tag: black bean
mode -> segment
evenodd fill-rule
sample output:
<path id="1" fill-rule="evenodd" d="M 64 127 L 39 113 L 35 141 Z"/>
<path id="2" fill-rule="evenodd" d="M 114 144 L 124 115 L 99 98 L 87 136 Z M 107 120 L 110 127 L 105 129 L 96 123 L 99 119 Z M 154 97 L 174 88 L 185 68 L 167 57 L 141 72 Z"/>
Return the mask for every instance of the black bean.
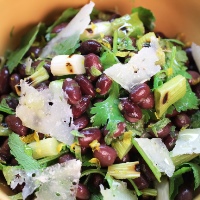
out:
<path id="1" fill-rule="evenodd" d="M 141 173 L 140 172 L 140 177 L 133 179 L 134 183 L 135 183 L 139 190 L 145 189 L 149 187 L 149 182 L 145 176 Z"/>
<path id="2" fill-rule="evenodd" d="M 10 87 L 9 82 L 10 76 L 9 71 L 7 67 L 3 67 L 0 72 L 0 95 L 4 94 L 8 94 L 10 91 Z"/>
<path id="3" fill-rule="evenodd" d="M 118 157 L 116 158 L 114 163 L 116 164 L 120 163 L 123 163 L 130 162 L 130 157 L 128 153 L 121 159 Z"/>
<path id="4" fill-rule="evenodd" d="M 8 144 L 8 137 L 3 143 L 0 148 L 0 160 L 7 161 L 11 158 L 10 148 Z"/>
<path id="5" fill-rule="evenodd" d="M 164 138 L 164 141 L 163 141 L 168 150 L 171 151 L 174 147 L 176 143 L 177 137 L 175 136 L 173 136 L 170 134 Z"/>
<path id="6" fill-rule="evenodd" d="M 82 75 L 76 75 L 75 80 L 79 85 L 82 93 L 86 95 L 90 95 L 91 97 L 95 97 L 95 91 L 93 86 L 86 76 Z"/>
<path id="7" fill-rule="evenodd" d="M 42 49 L 41 47 L 37 46 L 31 46 L 27 53 L 26 54 L 27 58 L 29 56 L 33 59 L 34 59 L 38 58 Z"/>
<path id="8" fill-rule="evenodd" d="M 95 128 L 91 127 L 93 128 L 88 128 L 80 131 L 80 133 L 84 135 L 86 137 L 80 137 L 78 138 L 80 146 L 85 147 L 90 147 L 89 145 L 92 141 L 97 140 L 99 142 L 100 142 L 101 136 L 101 132 L 99 128 Z"/>
<path id="9" fill-rule="evenodd" d="M 126 123 L 123 122 L 119 122 L 117 125 L 117 130 L 114 131 L 113 135 L 114 137 L 118 137 L 124 133 L 125 131 Z"/>
<path id="10" fill-rule="evenodd" d="M 191 75 L 191 79 L 188 80 L 189 84 L 192 85 L 197 85 L 195 84 L 200 83 L 200 74 L 196 71 L 188 70 L 187 72 Z"/>
<path id="11" fill-rule="evenodd" d="M 41 91 L 45 89 L 49 88 L 49 83 L 51 82 L 47 81 L 43 81 L 45 82 L 42 82 L 36 85 L 35 88 L 39 91 Z"/>
<path id="12" fill-rule="evenodd" d="M 89 123 L 90 119 L 89 118 L 86 114 L 84 114 L 78 118 L 74 120 L 74 124 L 77 128 L 78 126 L 78 130 L 82 130 L 83 128 L 87 128 L 86 127 Z"/>
<path id="13" fill-rule="evenodd" d="M 77 190 L 76 197 L 77 198 L 81 200 L 86 200 L 90 198 L 90 194 L 89 190 L 87 186 L 81 183 L 79 183 L 78 186 Z"/>
<path id="14" fill-rule="evenodd" d="M 0 103 L 3 99 L 5 99 L 8 106 L 14 110 L 15 110 L 19 102 L 18 99 L 13 96 L 5 95 L 1 95 L 0 99 Z"/>
<path id="15" fill-rule="evenodd" d="M 100 185 L 103 184 L 104 181 L 104 177 L 100 174 L 98 174 L 94 173 L 96 174 L 92 174 L 92 176 L 90 180 L 90 184 L 92 185 L 92 188 L 96 189 L 94 190 L 100 191 Z"/>
<path id="16" fill-rule="evenodd" d="M 82 97 L 82 93 L 81 92 L 80 87 L 76 81 L 70 78 L 66 78 L 63 83 L 62 90 L 63 88 L 63 90 L 67 95 L 68 99 L 68 103 L 71 104 L 76 104 L 80 102 Z"/>
<path id="17" fill-rule="evenodd" d="M 106 145 L 100 145 L 99 150 L 95 150 L 93 153 L 93 156 L 98 159 L 102 167 L 106 167 L 112 165 L 114 162 L 117 156 L 117 154 L 115 150 L 111 147 Z"/>
<path id="18" fill-rule="evenodd" d="M 185 127 L 190 125 L 191 120 L 190 119 L 187 114 L 183 113 L 178 114 L 175 118 L 174 117 L 173 123 L 179 128 Z"/>
<path id="19" fill-rule="evenodd" d="M 96 80 L 103 70 L 103 68 L 101 64 L 100 60 L 98 56 L 92 53 L 91 53 L 87 55 L 86 54 L 84 64 L 88 78 L 91 82 L 92 81 Z"/>
<path id="20" fill-rule="evenodd" d="M 198 71 L 196 64 L 192 55 L 191 47 L 189 47 L 185 49 L 186 54 L 188 58 L 188 62 L 186 63 L 189 71 L 190 70 Z"/>
<path id="21" fill-rule="evenodd" d="M 79 48 L 79 52 L 80 51 L 82 55 L 86 55 L 92 53 L 97 54 L 95 55 L 99 55 L 101 51 L 102 47 L 100 43 L 94 40 L 87 40 L 83 42 L 82 42 Z"/>
<path id="22" fill-rule="evenodd" d="M 105 74 L 103 73 L 98 79 L 96 83 L 96 92 L 100 94 L 100 95 L 104 95 L 107 94 L 110 89 L 112 84 L 112 80 Z"/>
<path id="23" fill-rule="evenodd" d="M 54 33 L 58 33 L 64 29 L 68 24 L 69 23 L 64 22 L 62 23 L 61 23 L 57 25 L 53 28 L 51 32 Z"/>
<path id="24" fill-rule="evenodd" d="M 111 36 L 104 36 L 104 38 L 111 46 L 112 48 L 113 44 L 113 37 Z"/>
<path id="25" fill-rule="evenodd" d="M 175 200 L 193 200 L 194 197 L 193 194 L 194 193 L 192 188 L 186 184 L 185 183 L 183 184 L 179 187 L 179 190 L 177 196 L 176 195 Z"/>
<path id="26" fill-rule="evenodd" d="M 169 135 L 171 130 L 171 125 L 172 127 L 171 123 L 168 123 L 167 125 L 158 131 L 157 132 L 157 137 L 160 138 L 164 138 Z M 155 135 L 152 130 L 150 133 L 154 138 L 155 136 Z"/>
<path id="27" fill-rule="evenodd" d="M 11 88 L 14 93 L 16 93 L 16 91 L 15 86 L 19 84 L 20 82 L 20 78 L 21 80 L 20 74 L 16 73 L 15 73 L 11 75 L 10 78 L 9 83 Z"/>
<path id="28" fill-rule="evenodd" d="M 140 107 L 144 109 L 152 109 L 154 106 L 154 97 L 153 93 L 151 93 L 138 104 L 139 106 Z"/>
<path id="29" fill-rule="evenodd" d="M 63 163 L 67 161 L 75 159 L 75 156 L 71 153 L 67 153 L 63 155 L 61 156 L 60 156 L 58 161 L 59 163 Z"/>
<path id="30" fill-rule="evenodd" d="M 145 83 L 141 83 L 143 84 L 139 84 L 133 87 L 131 90 L 129 98 L 130 98 L 132 102 L 136 103 L 136 104 L 140 102 L 144 99 L 148 97 L 150 93 L 150 89 L 148 85 Z"/>
<path id="31" fill-rule="evenodd" d="M 135 104 L 134 104 L 127 99 L 129 98 L 122 98 L 124 99 L 120 99 L 120 101 L 119 108 L 124 115 L 125 119 L 128 121 L 133 123 L 136 122 L 142 118 L 142 112 L 140 108 Z"/>
<path id="32" fill-rule="evenodd" d="M 5 121 L 10 129 L 17 134 L 21 136 L 23 136 L 27 135 L 28 131 L 28 128 L 22 125 L 22 122 L 20 118 L 15 116 L 16 115 L 8 115 L 7 117 L 6 115 Z"/>
<path id="33" fill-rule="evenodd" d="M 200 83 L 199 83 L 193 87 L 193 90 L 198 98 L 199 100 L 200 98 Z"/>
<path id="34" fill-rule="evenodd" d="M 21 78 L 27 77 L 26 70 L 25 71 L 26 67 L 26 66 L 23 62 L 23 64 L 19 64 L 17 67 L 17 71 L 20 75 Z"/>
<path id="35" fill-rule="evenodd" d="M 78 103 L 74 105 L 72 105 L 72 112 L 73 116 L 75 119 L 80 117 L 83 113 L 85 113 L 88 108 L 89 108 L 90 104 L 90 99 L 91 97 L 86 95 L 82 97 L 79 103 Z"/>

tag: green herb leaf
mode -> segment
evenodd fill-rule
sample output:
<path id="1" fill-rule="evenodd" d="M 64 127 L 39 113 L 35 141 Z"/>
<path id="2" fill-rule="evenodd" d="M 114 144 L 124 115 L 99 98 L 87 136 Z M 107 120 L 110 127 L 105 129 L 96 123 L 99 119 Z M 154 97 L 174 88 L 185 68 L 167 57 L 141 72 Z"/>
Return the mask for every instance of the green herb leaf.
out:
<path id="1" fill-rule="evenodd" d="M 26 147 L 25 143 L 23 143 L 20 139 L 20 138 L 17 134 L 13 133 L 9 135 L 8 143 L 9 145 L 11 154 L 15 157 L 19 164 L 26 170 L 33 170 L 40 169 L 41 167 L 38 162 L 34 159 L 33 158 L 32 156 L 28 155 L 27 155 L 26 151 Z"/>
<path id="2" fill-rule="evenodd" d="M 191 122 L 190 127 L 193 128 L 200 128 L 200 111 L 199 110 L 194 114 L 193 114 L 191 118 Z"/>
<path id="3" fill-rule="evenodd" d="M 56 44 L 53 48 L 53 51 L 54 49 L 56 55 L 70 55 L 75 52 L 76 49 L 80 46 L 79 41 L 79 35 L 75 34 L 76 35 L 73 35 L 64 40 L 60 43 Z"/>
<path id="4" fill-rule="evenodd" d="M 14 51 L 10 54 L 9 55 L 7 59 L 6 66 L 7 64 L 10 73 L 12 73 L 12 72 L 14 69 L 20 62 L 23 57 L 29 49 L 35 40 L 38 34 L 43 27 L 44 29 L 44 24 L 42 23 L 40 23 L 30 31 L 22 40 L 20 47 Z"/>
<path id="5" fill-rule="evenodd" d="M 8 106 L 7 101 L 6 103 L 6 99 L 2 99 L 1 103 L 0 104 L 0 111 L 8 114 L 15 114 L 14 110 Z"/>
<path id="6" fill-rule="evenodd" d="M 63 22 L 67 22 L 67 20 L 74 16 L 78 13 L 79 10 L 77 9 L 71 8 L 67 8 L 69 9 L 66 9 L 56 21 L 50 26 L 48 28 L 46 32 L 47 33 L 51 33 L 52 29 L 56 26 L 62 23 Z"/>
<path id="7" fill-rule="evenodd" d="M 106 50 L 102 55 L 100 58 L 100 60 L 104 69 L 104 70 L 108 68 L 117 63 L 118 63 L 118 59 L 117 58 L 114 54 L 114 53 L 109 50 Z"/>
<path id="8" fill-rule="evenodd" d="M 110 131 L 111 132 L 115 131 L 116 127 L 119 122 L 123 122 L 124 120 L 118 107 L 119 101 L 118 96 L 119 98 L 119 86 L 117 83 L 113 82 L 111 90 L 109 94 L 109 96 L 105 101 L 94 104 L 94 107 L 92 107 L 90 113 L 94 115 L 91 120 L 92 120 L 93 126 L 99 126 L 97 127 L 103 126 L 107 124 L 106 129 Z"/>
<path id="9" fill-rule="evenodd" d="M 149 10 L 145 8 L 141 7 L 136 7 L 138 8 L 133 8 L 132 11 L 132 13 L 138 13 L 138 15 L 140 19 L 143 23 L 145 27 L 149 29 L 150 31 L 154 29 L 155 23 L 155 18 L 152 12 Z"/>
<path id="10" fill-rule="evenodd" d="M 117 47 L 119 51 L 130 50 L 138 51 L 137 50 L 137 48 L 133 46 L 133 42 L 130 37 L 129 37 L 125 35 L 124 37 L 120 38 L 118 38 L 118 46 Z"/>

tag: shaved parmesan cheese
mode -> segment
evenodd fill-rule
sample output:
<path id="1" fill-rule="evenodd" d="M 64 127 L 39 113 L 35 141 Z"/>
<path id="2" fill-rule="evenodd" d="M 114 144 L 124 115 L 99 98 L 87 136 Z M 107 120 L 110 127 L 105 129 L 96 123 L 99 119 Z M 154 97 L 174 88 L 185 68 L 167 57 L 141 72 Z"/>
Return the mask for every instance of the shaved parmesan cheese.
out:
<path id="1" fill-rule="evenodd" d="M 118 63 L 109 68 L 104 71 L 104 73 L 110 77 L 124 88 L 130 92 L 133 86 L 139 84 L 139 83 L 143 83 L 148 80 L 154 75 L 158 72 L 160 71 L 161 67 L 158 65 L 156 65 L 156 61 L 160 60 L 159 59 L 157 55 L 158 42 L 157 39 L 158 38 L 152 37 L 150 47 L 143 47 L 138 53 L 138 54 L 133 55 L 127 64 L 124 64 Z"/>
<path id="2" fill-rule="evenodd" d="M 152 162 L 155 167 L 157 167 L 160 172 L 164 172 L 165 173 L 170 177 L 173 175 L 175 168 L 175 167 L 169 155 L 169 151 L 167 149 L 165 145 L 160 138 L 154 138 L 150 139 L 146 138 L 134 138 L 134 139 L 142 149 L 147 156 Z"/>
<path id="3" fill-rule="evenodd" d="M 21 120 L 23 125 L 34 130 L 38 132 L 44 133 L 56 138 L 57 140 L 69 145 L 73 143 L 74 136 L 70 132 L 77 128 L 73 124 L 73 118 L 72 111 L 70 106 L 67 102 L 65 98 L 66 98 L 62 89 L 58 87 L 56 92 L 54 92 L 53 84 L 47 89 L 41 91 L 37 91 L 36 89 L 31 86 L 29 86 L 26 82 L 22 80 L 20 84 L 21 88 L 21 96 L 19 100 L 19 104 L 16 109 L 16 114 Z"/>
<path id="4" fill-rule="evenodd" d="M 196 64 L 199 71 L 200 73 L 200 46 L 194 43 L 193 42 L 191 46 L 192 54 L 192 55 L 194 59 Z"/>
<path id="5" fill-rule="evenodd" d="M 84 63 L 85 57 L 81 55 L 75 54 L 71 55 L 73 56 L 65 55 L 59 55 L 54 57 L 51 62 L 51 73 L 55 76 L 59 76 L 71 74 L 84 74 L 86 71 L 84 65 Z"/>
<path id="6" fill-rule="evenodd" d="M 22 190 L 22 195 L 24 199 L 31 194 L 38 188 L 38 190 L 36 193 L 36 200 L 51 200 L 49 199 L 57 200 L 61 200 L 65 199 L 70 200 L 74 200 L 76 196 L 77 187 L 81 173 L 80 174 L 81 166 L 81 162 L 78 160 L 70 160 L 60 164 L 56 164 L 46 168 L 41 171 L 37 170 L 30 172 L 26 172 L 22 169 L 10 168 L 9 173 L 13 175 L 11 178 L 12 179 L 10 185 L 13 190 L 18 184 L 25 184 Z"/>
<path id="7" fill-rule="evenodd" d="M 77 14 L 70 22 L 62 31 L 58 33 L 56 37 L 52 39 L 42 51 L 41 55 L 39 56 L 43 57 L 47 57 L 49 55 L 55 55 L 53 48 L 56 44 L 61 43 L 65 40 L 71 37 L 77 37 L 72 39 L 75 41 L 78 41 L 80 36 L 84 31 L 86 29 L 90 22 L 90 14 L 92 11 L 95 3 L 91 2 L 88 4 L 87 4 L 83 7 L 80 10 Z M 75 43 L 77 42 L 73 42 Z"/>
<path id="8" fill-rule="evenodd" d="M 125 182 L 119 181 L 114 181 L 113 179 L 112 186 L 110 189 L 104 189 L 103 185 L 100 185 L 100 190 L 104 200 L 123 200 L 121 199 L 128 200 L 136 200 L 138 199 L 136 195 L 134 195 L 134 193 L 130 190 L 127 189 L 127 184 Z"/>
<path id="9" fill-rule="evenodd" d="M 174 148 L 170 153 L 170 156 L 173 157 L 180 155 L 189 154 L 194 154 L 192 153 L 200 154 L 200 128 L 195 128 L 197 129 L 186 129 L 182 131 L 178 134 L 178 138 L 176 142 L 176 144 Z"/>

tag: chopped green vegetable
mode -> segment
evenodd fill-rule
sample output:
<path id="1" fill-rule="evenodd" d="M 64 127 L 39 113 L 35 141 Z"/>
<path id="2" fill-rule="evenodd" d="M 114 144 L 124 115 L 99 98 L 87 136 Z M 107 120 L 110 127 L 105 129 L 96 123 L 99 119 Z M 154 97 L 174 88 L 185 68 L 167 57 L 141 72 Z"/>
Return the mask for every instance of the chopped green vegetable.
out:
<path id="1" fill-rule="evenodd" d="M 185 77 L 181 76 L 182 75 L 177 75 L 177 76 L 171 79 L 156 89 L 154 90 L 155 104 L 156 111 L 157 115 L 159 118 L 166 112 L 170 105 L 174 104 L 176 102 L 184 96 L 186 92 L 186 81 Z"/>
<path id="2" fill-rule="evenodd" d="M 124 120 L 120 111 L 118 107 L 119 101 L 118 96 L 119 98 L 119 87 L 117 83 L 113 82 L 112 85 L 112 87 L 110 91 L 109 96 L 105 101 L 97 103 L 94 104 L 94 107 L 91 108 L 90 113 L 94 115 L 91 119 L 93 124 L 93 126 L 98 126 L 98 127 L 106 125 L 106 129 L 110 131 L 112 133 L 115 131 L 119 122 L 123 122 Z"/>
<path id="3" fill-rule="evenodd" d="M 1 101 L 0 106 L 0 111 L 8 114 L 15 114 L 14 110 L 8 106 L 8 105 L 6 101 L 7 100 L 3 98 Z"/>
<path id="4" fill-rule="evenodd" d="M 143 46 L 144 47 L 147 46 L 148 47 L 149 46 L 151 41 L 151 37 L 156 37 L 155 33 L 154 32 L 150 32 L 146 34 L 139 38 L 136 43 L 138 49 L 141 50 Z"/>
<path id="5" fill-rule="evenodd" d="M 10 148 L 10 151 L 11 153 L 22 167 L 26 170 L 33 170 L 40 169 L 41 167 L 39 163 L 31 156 L 27 155 L 25 151 L 26 147 L 26 145 L 21 141 L 19 136 L 17 134 L 13 133 L 9 135 L 8 143 Z"/>
<path id="6" fill-rule="evenodd" d="M 40 23 L 30 31 L 23 39 L 19 48 L 20 49 L 17 49 L 10 54 L 9 55 L 7 59 L 6 66 L 7 64 L 10 73 L 12 73 L 12 72 L 17 65 L 19 64 L 21 60 L 29 49 L 35 40 L 41 29 L 42 30 L 44 28 L 44 24 L 42 23 Z"/>
<path id="7" fill-rule="evenodd" d="M 138 15 L 140 19 L 143 23 L 146 28 L 150 31 L 154 29 L 155 23 L 155 18 L 152 12 L 148 9 L 141 7 L 136 7 L 138 8 L 133 8 L 132 11 L 132 13 L 136 13 L 134 12 L 138 13 Z"/>
<path id="8" fill-rule="evenodd" d="M 197 112 L 193 114 L 191 118 L 191 122 L 190 127 L 193 128 L 200 128 L 200 110 L 197 111 Z"/>
<path id="9" fill-rule="evenodd" d="M 132 137 L 133 133 L 131 131 L 127 131 L 129 132 L 125 132 L 123 135 L 123 136 L 122 140 L 121 138 L 115 140 L 111 143 L 112 147 L 116 150 L 118 157 L 121 159 L 129 152 L 133 145 L 132 142 Z"/>
<path id="10" fill-rule="evenodd" d="M 138 178 L 140 176 L 140 172 L 136 171 L 136 166 L 140 163 L 137 161 L 135 162 L 129 162 L 117 164 L 114 164 L 110 166 L 108 166 L 108 170 L 107 173 L 111 176 L 117 179 L 119 179 Z"/>

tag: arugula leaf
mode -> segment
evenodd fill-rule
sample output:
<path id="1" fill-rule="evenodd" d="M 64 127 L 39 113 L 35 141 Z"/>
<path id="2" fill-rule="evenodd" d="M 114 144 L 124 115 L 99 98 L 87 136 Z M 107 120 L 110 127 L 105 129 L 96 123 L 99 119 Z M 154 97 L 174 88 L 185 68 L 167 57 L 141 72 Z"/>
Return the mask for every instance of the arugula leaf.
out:
<path id="1" fill-rule="evenodd" d="M 12 73 L 12 72 L 14 69 L 20 62 L 23 57 L 29 49 L 35 40 L 38 34 L 43 27 L 44 29 L 44 24 L 42 23 L 40 23 L 35 27 L 22 39 L 20 47 L 14 51 L 10 53 L 7 59 L 7 60 L 6 64 L 10 73 Z"/>
<path id="2" fill-rule="evenodd" d="M 8 114 L 15 114 L 15 113 L 12 108 L 9 107 L 6 101 L 6 99 L 2 99 L 1 103 L 0 104 L 0 111 Z"/>
<path id="3" fill-rule="evenodd" d="M 118 59 L 117 58 L 114 54 L 114 53 L 109 50 L 106 50 L 102 55 L 100 58 L 100 60 L 104 69 L 104 70 L 108 68 L 117 63 L 118 63 Z"/>
<path id="4" fill-rule="evenodd" d="M 76 39 L 80 37 L 78 36 L 80 35 L 76 34 L 74 35 L 73 35 L 69 37 L 63 41 L 55 45 L 53 48 L 57 56 L 58 55 L 70 55 L 75 52 L 76 49 L 80 46 L 79 41 L 79 39 Z"/>
<path id="5" fill-rule="evenodd" d="M 77 9 L 71 8 L 67 8 L 69 9 L 66 9 L 54 23 L 50 26 L 48 28 L 46 31 L 46 33 L 51 33 L 52 29 L 59 24 L 63 22 L 65 22 L 70 18 L 74 16 L 78 13 L 79 10 Z"/>
<path id="6" fill-rule="evenodd" d="M 18 135 L 14 133 L 13 133 L 9 135 L 8 142 L 10 149 L 11 154 L 15 157 L 19 164 L 26 170 L 33 170 L 40 169 L 41 167 L 39 163 L 34 159 L 33 158 L 32 156 L 28 155 L 27 155 L 26 151 L 26 147 L 25 143 L 23 143 Z"/>
<path id="7" fill-rule="evenodd" d="M 148 9 L 141 7 L 136 7 L 138 8 L 133 8 L 132 11 L 132 13 L 138 13 L 138 15 L 140 19 L 143 23 L 145 27 L 149 29 L 150 31 L 154 29 L 155 25 L 155 18 L 152 12 Z"/>
<path id="8" fill-rule="evenodd" d="M 105 101 L 94 104 L 94 107 L 92 107 L 90 113 L 93 114 L 91 120 L 93 124 L 93 126 L 103 126 L 107 124 L 106 129 L 110 131 L 111 132 L 115 131 L 118 123 L 120 122 L 124 122 L 124 119 L 118 107 L 119 101 L 118 96 L 119 98 L 119 85 L 113 81 L 111 89 L 109 96 Z"/>
<path id="9" fill-rule="evenodd" d="M 193 128 L 200 128 L 200 110 L 199 110 L 194 114 L 193 114 L 191 118 L 191 122 L 190 127 Z"/>

